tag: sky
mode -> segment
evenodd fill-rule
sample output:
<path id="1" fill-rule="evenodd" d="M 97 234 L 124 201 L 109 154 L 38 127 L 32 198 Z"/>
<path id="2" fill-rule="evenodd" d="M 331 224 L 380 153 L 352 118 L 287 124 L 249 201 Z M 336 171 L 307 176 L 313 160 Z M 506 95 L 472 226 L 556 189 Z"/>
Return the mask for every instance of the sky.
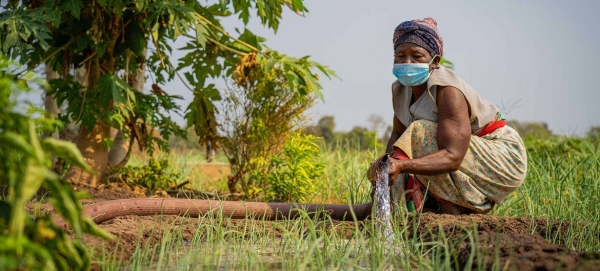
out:
<path id="1" fill-rule="evenodd" d="M 289 11 L 285 12 L 277 33 L 262 27 L 256 19 L 247 26 L 257 34 L 267 38 L 267 45 L 271 48 L 296 57 L 310 55 L 312 59 L 333 69 L 340 78 L 322 81 L 324 99 L 311 112 L 315 121 L 325 115 L 334 115 L 337 131 L 347 131 L 356 126 L 368 126 L 368 116 L 379 115 L 390 125 L 392 120 L 391 85 L 395 79 L 392 73 L 393 55 L 392 37 L 394 28 L 401 22 L 418 18 L 433 17 L 444 40 L 444 56 L 455 64 L 454 71 L 486 99 L 499 107 L 507 119 L 529 122 L 545 122 L 555 134 L 582 135 L 592 126 L 600 126 L 600 24 L 600 0 L 559 1 L 552 0 L 508 1 L 414 1 L 386 0 L 366 1 L 332 0 L 328 1 L 306 0 L 305 4 L 309 11 L 304 18 Z M 191 94 L 176 81 L 166 89 L 174 89 L 176 93 L 185 97 L 184 107 L 191 99 Z M 225 21 L 226 28 L 240 27 L 238 20 Z M 180 56 L 175 51 L 173 57 Z"/>

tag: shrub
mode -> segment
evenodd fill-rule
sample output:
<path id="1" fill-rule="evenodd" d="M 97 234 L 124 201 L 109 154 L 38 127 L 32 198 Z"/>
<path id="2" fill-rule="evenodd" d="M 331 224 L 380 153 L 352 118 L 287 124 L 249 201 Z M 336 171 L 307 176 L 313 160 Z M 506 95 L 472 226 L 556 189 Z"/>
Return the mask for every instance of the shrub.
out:
<path id="1" fill-rule="evenodd" d="M 220 105 L 219 131 L 221 135 L 218 142 L 231 165 L 232 175 L 228 181 L 229 192 L 237 192 L 238 188 L 244 191 L 248 198 L 257 198 L 261 191 L 265 191 L 267 184 L 264 177 L 268 174 L 268 169 L 272 157 L 281 151 L 293 130 L 302 119 L 302 115 L 313 103 L 314 95 L 309 93 L 301 94 L 291 89 L 283 72 L 274 70 L 265 72 L 257 63 L 253 73 L 258 80 L 252 83 L 242 84 L 235 84 L 223 92 L 223 99 Z"/>
<path id="2" fill-rule="evenodd" d="M 91 171 L 76 147 L 71 143 L 50 138 L 40 139 L 38 127 L 54 128 L 58 123 L 41 118 L 22 114 L 14 108 L 15 94 L 29 90 L 29 83 L 36 80 L 31 74 L 26 74 L 24 79 L 19 79 L 9 71 L 16 69 L 0 56 L 0 147 L 0 187 L 7 188 L 8 196 L 0 200 L 0 270 L 90 270 L 91 260 L 81 240 L 84 233 L 110 238 L 110 235 L 99 228 L 89 219 L 81 216 L 82 206 L 78 203 L 76 195 L 70 185 L 50 168 L 51 162 L 50 156 L 55 155 L 76 166 Z M 45 186 L 51 194 L 50 200 L 56 211 L 70 226 L 77 239 L 73 240 L 61 228 L 54 225 L 53 220 L 48 216 L 29 218 L 24 206 L 36 195 L 41 186 Z"/>
<path id="3" fill-rule="evenodd" d="M 119 169 L 118 173 L 111 177 L 112 181 L 122 180 L 129 185 L 137 185 L 148 188 L 148 189 L 151 194 L 158 190 L 167 190 L 176 187 L 177 181 L 181 178 L 181 174 L 170 168 L 168 159 L 166 158 L 159 159 L 151 157 L 146 165 L 136 166 L 125 166 Z"/>
<path id="4" fill-rule="evenodd" d="M 271 159 L 270 172 L 267 176 L 268 184 L 267 194 L 269 200 L 285 202 L 309 202 L 316 193 L 318 185 L 314 182 L 324 174 L 325 164 L 320 159 L 320 152 L 319 148 L 315 143 L 317 138 L 311 135 L 310 136 L 296 131 L 286 143 L 282 152 Z"/>

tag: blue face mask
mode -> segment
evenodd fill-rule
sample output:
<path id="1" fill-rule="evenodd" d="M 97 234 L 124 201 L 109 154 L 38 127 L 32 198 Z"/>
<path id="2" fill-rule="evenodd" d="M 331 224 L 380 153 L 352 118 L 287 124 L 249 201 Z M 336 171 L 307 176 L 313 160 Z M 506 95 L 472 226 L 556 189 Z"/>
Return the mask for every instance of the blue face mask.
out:
<path id="1" fill-rule="evenodd" d="M 426 82 L 430 75 L 429 66 L 435 58 L 435 55 L 429 63 L 402 63 L 394 64 L 392 72 L 396 77 L 401 84 L 405 86 L 417 86 L 422 84 Z"/>

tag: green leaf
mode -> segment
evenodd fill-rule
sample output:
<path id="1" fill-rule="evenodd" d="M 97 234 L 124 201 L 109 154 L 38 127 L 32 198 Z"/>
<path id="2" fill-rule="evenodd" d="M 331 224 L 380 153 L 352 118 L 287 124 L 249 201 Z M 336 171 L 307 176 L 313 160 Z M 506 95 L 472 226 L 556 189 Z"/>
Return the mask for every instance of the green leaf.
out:
<path id="1" fill-rule="evenodd" d="M 101 95 L 106 95 L 103 93 L 109 93 L 117 104 L 118 103 L 130 104 L 131 102 L 135 102 L 135 95 L 130 86 L 124 81 L 120 78 L 112 74 L 107 74 L 98 79 L 98 87 L 100 90 Z"/>
<path id="2" fill-rule="evenodd" d="M 10 149 L 12 148 L 18 151 L 23 153 L 28 156 L 35 156 L 34 150 L 30 144 L 21 136 L 15 133 L 9 131 L 4 133 L 0 134 L 0 145 L 4 147 L 1 148 Z"/>
<path id="3" fill-rule="evenodd" d="M 72 143 L 64 141 L 51 138 L 46 138 L 42 140 L 42 145 L 44 150 L 52 154 L 62 158 L 71 163 L 87 171 L 88 172 L 92 172 L 92 170 L 86 162 L 76 146 Z"/>
<path id="4" fill-rule="evenodd" d="M 142 56 L 144 49 L 146 49 L 148 40 L 145 36 L 145 33 L 141 25 L 136 21 L 134 21 L 126 26 L 125 42 L 131 51 L 138 56 Z"/>
<path id="5" fill-rule="evenodd" d="M 21 183 L 17 189 L 15 189 L 15 194 L 14 199 L 15 207 L 19 208 L 24 207 L 25 202 L 30 200 L 35 195 L 42 183 L 46 180 L 56 179 L 59 177 L 55 173 L 49 170 L 43 165 L 36 161 L 31 157 L 22 162 L 26 163 L 25 170 L 26 174 L 22 176 Z M 19 216 L 19 213 L 14 213 L 13 216 Z"/>
<path id="6" fill-rule="evenodd" d="M 205 24 L 201 23 L 197 23 L 196 25 L 195 23 L 196 37 L 196 43 L 205 49 L 206 45 L 208 33 L 208 30 Z"/>
<path id="7" fill-rule="evenodd" d="M 116 101 L 120 103 L 125 103 L 129 105 L 130 106 L 132 106 L 131 103 L 135 103 L 135 90 L 134 90 L 123 80 L 119 77 L 115 77 L 113 74 L 115 84 L 116 84 L 117 88 L 119 91 L 119 99 L 115 98 Z"/>
<path id="8" fill-rule="evenodd" d="M 264 67 L 265 72 L 270 72 L 273 68 L 279 61 L 279 59 L 272 58 L 274 59 L 269 59 Z"/>
<path id="9" fill-rule="evenodd" d="M 8 52 L 9 48 L 18 44 L 19 38 L 18 32 L 10 32 L 6 37 L 3 46 L 3 50 L 4 52 Z"/>
<path id="10" fill-rule="evenodd" d="M 46 185 L 51 192 L 53 196 L 50 200 L 54 205 L 57 212 L 72 226 L 73 230 L 78 238 L 81 238 L 82 233 L 81 222 L 81 206 L 76 201 L 74 196 L 73 191 L 67 184 L 63 184 L 60 180 L 47 181 Z"/>
<path id="11" fill-rule="evenodd" d="M 80 15 L 81 7 L 83 4 L 82 0 L 63 0 L 61 4 L 61 8 L 65 11 L 71 13 L 75 18 L 79 20 L 80 19 Z"/>
<path id="12" fill-rule="evenodd" d="M 125 98 L 122 93 L 121 94 L 117 88 L 114 78 L 112 74 L 106 74 L 100 78 L 97 83 L 98 87 L 97 88 L 101 94 L 102 95 L 101 100 L 103 100 L 106 102 L 102 105 L 104 106 L 108 106 L 109 104 L 110 99 L 106 99 L 108 98 L 106 94 L 106 93 L 110 93 L 110 97 L 111 95 L 114 100 L 126 100 L 126 96 Z"/>
<path id="13" fill-rule="evenodd" d="M 266 39 L 262 37 L 255 35 L 254 33 L 247 29 L 246 28 L 243 34 L 237 39 L 244 42 L 254 47 L 255 48 L 251 48 L 243 44 L 239 43 L 235 43 L 235 46 L 241 49 L 243 49 L 249 51 L 253 51 L 257 50 L 261 52 L 262 48 L 260 43 L 265 41 Z"/>
<path id="14" fill-rule="evenodd" d="M 82 230 L 87 233 L 96 236 L 100 237 L 104 239 L 110 240 L 114 239 L 114 236 L 94 223 L 91 218 L 85 217 L 83 218 L 82 219 Z"/>
<path id="15" fill-rule="evenodd" d="M 440 65 L 441 65 L 447 68 L 452 70 L 453 68 L 454 70 L 454 66 L 453 62 L 452 62 L 447 59 L 443 57 L 442 57 L 440 61 Z"/>
<path id="16" fill-rule="evenodd" d="M 219 0 L 219 4 L 220 4 L 222 9 L 226 9 L 230 2 L 230 0 Z"/>

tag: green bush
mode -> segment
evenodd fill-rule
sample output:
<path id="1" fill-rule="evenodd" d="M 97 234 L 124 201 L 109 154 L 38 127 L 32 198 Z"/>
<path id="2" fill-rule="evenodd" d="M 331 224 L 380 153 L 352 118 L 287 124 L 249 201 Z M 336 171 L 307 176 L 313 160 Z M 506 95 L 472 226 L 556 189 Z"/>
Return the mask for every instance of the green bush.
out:
<path id="1" fill-rule="evenodd" d="M 268 185 L 264 176 L 269 173 L 270 160 L 276 154 L 282 151 L 284 144 L 290 137 L 293 130 L 302 120 L 304 112 L 313 104 L 314 95 L 308 93 L 300 94 L 287 84 L 286 74 L 281 71 L 266 71 L 261 67 L 267 63 L 262 63 L 254 66 L 253 73 L 257 79 L 255 83 L 235 84 L 223 90 L 220 113 L 222 120 L 218 130 L 221 136 L 217 142 L 230 163 L 232 174 L 228 181 L 229 192 L 238 192 L 240 187 L 248 199 L 260 198 Z"/>
<path id="2" fill-rule="evenodd" d="M 158 190 L 167 190 L 176 187 L 177 181 L 181 179 L 181 174 L 170 168 L 169 161 L 167 158 L 158 159 L 156 158 L 149 158 L 147 165 L 135 166 L 125 166 L 119 169 L 118 173 L 111 178 L 111 181 L 116 181 L 120 179 L 130 185 L 134 186 L 136 185 L 148 188 L 149 192 L 153 193 Z"/>
<path id="3" fill-rule="evenodd" d="M 30 82 L 37 80 L 29 72 L 22 78 L 18 78 L 10 72 L 17 69 L 0 56 L 0 147 L 0 187 L 8 191 L 7 197 L 0 199 L 0 270 L 89 270 L 92 261 L 82 242 L 82 235 L 86 233 L 110 239 L 110 235 L 99 228 L 90 219 L 81 217 L 82 207 L 70 185 L 51 169 L 51 155 L 63 158 L 66 162 L 90 171 L 77 148 L 71 143 L 50 138 L 40 139 L 40 128 L 54 128 L 58 123 L 41 118 L 22 114 L 15 107 L 15 98 L 19 93 L 28 91 Z M 30 218 L 25 210 L 25 206 L 37 193 L 41 186 L 46 186 L 51 195 L 50 199 L 58 216 L 68 223 L 77 239 L 73 240 L 59 227 L 54 225 L 54 219 L 47 216 Z"/>
<path id="4" fill-rule="evenodd" d="M 282 153 L 273 157 L 271 161 L 271 170 L 267 177 L 269 185 L 267 191 L 268 198 L 273 201 L 290 202 L 308 202 L 316 194 L 317 190 L 316 180 L 324 174 L 325 164 L 320 159 L 320 149 L 315 143 L 317 138 L 311 135 L 306 135 L 297 131 L 291 137 L 284 146 Z"/>

